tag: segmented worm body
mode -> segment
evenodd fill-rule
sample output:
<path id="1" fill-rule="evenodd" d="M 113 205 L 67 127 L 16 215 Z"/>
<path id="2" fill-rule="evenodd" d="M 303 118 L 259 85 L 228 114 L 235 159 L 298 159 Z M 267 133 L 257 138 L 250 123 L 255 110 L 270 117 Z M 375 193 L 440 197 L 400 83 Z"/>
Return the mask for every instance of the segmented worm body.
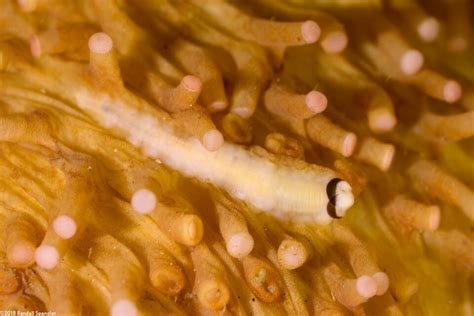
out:
<path id="1" fill-rule="evenodd" d="M 196 138 L 185 138 L 177 135 L 169 124 L 147 113 L 138 111 L 117 100 L 104 96 L 95 96 L 84 90 L 76 95 L 78 105 L 87 112 L 103 126 L 117 131 L 130 142 L 141 149 L 148 156 L 160 160 L 170 167 L 179 171 L 187 176 L 194 177 L 213 184 L 227 191 L 238 198 L 261 210 L 270 212 L 283 219 L 312 220 L 318 223 L 327 224 L 334 218 L 342 217 L 354 201 L 350 185 L 345 181 L 340 180 L 332 170 L 314 165 L 309 165 L 304 170 L 274 163 L 237 145 L 226 143 L 216 151 L 208 151 Z"/>

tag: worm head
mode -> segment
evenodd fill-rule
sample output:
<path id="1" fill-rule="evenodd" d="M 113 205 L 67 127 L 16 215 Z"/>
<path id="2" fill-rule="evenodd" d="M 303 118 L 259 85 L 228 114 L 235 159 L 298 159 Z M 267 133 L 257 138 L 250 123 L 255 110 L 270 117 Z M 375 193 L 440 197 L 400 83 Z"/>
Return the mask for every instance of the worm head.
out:
<path id="1" fill-rule="evenodd" d="M 353 205 L 354 201 L 354 197 L 352 193 L 352 189 L 348 182 L 342 180 L 337 178 L 333 178 L 327 185 L 326 190 L 327 196 L 329 200 L 327 206 L 327 212 L 330 217 L 335 218 L 339 218 L 343 217 L 348 209 Z"/>

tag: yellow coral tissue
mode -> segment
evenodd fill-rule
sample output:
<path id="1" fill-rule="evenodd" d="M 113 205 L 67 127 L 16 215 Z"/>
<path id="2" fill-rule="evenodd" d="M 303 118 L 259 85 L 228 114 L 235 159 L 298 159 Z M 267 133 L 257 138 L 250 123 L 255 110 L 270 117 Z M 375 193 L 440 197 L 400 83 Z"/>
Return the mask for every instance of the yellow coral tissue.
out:
<path id="1" fill-rule="evenodd" d="M 0 316 L 154 316 L 165 315 L 344 316 L 474 316 L 474 2 L 465 0 L 0 0 Z"/>

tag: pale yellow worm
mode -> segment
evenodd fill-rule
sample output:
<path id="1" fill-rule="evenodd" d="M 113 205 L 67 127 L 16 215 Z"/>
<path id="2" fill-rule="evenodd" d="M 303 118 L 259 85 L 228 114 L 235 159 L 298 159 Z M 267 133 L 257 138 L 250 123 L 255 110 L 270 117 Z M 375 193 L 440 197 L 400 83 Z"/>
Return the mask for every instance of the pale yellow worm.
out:
<path id="1" fill-rule="evenodd" d="M 216 151 L 207 151 L 197 139 L 178 136 L 170 125 L 151 115 L 134 109 L 124 104 L 121 100 L 113 99 L 106 95 L 93 94 L 87 89 L 76 92 L 76 101 L 79 107 L 89 114 L 103 126 L 117 132 L 135 146 L 140 148 L 147 156 L 160 160 L 170 167 L 179 171 L 186 176 L 195 177 L 202 181 L 209 182 L 227 191 L 237 198 L 245 201 L 257 208 L 269 212 L 283 219 L 312 220 L 318 223 L 327 224 L 334 218 L 342 217 L 354 201 L 350 185 L 345 181 L 340 180 L 332 170 L 314 165 L 308 165 L 304 170 L 284 165 L 276 164 L 237 145 L 226 143 Z"/>

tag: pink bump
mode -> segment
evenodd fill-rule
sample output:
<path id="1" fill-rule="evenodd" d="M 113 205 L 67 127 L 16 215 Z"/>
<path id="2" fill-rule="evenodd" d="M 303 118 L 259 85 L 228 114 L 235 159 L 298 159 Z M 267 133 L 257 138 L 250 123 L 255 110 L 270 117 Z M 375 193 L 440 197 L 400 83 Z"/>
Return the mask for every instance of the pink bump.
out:
<path id="1" fill-rule="evenodd" d="M 222 101 L 218 100 L 220 101 L 215 101 L 213 102 L 208 106 L 210 111 L 215 112 L 223 110 L 226 108 L 227 108 L 228 104 L 226 101 Z"/>
<path id="2" fill-rule="evenodd" d="M 430 210 L 427 223 L 427 229 L 431 231 L 434 231 L 438 229 L 440 222 L 441 218 L 441 214 L 440 209 L 438 206 L 433 206 L 428 210 Z"/>
<path id="3" fill-rule="evenodd" d="M 23 11 L 26 12 L 31 12 L 37 9 L 37 0 L 18 0 L 18 4 Z"/>
<path id="4" fill-rule="evenodd" d="M 40 57 L 42 52 L 41 45 L 39 38 L 37 35 L 32 35 L 29 40 L 31 54 L 35 57 Z"/>
<path id="5" fill-rule="evenodd" d="M 19 266 L 24 267 L 29 266 L 34 263 L 35 259 L 35 249 L 34 245 L 28 242 L 19 242 L 10 247 L 8 253 L 8 259 L 10 263 L 14 266 Z"/>
<path id="6" fill-rule="evenodd" d="M 53 229 L 58 236 L 63 239 L 68 239 L 72 238 L 75 234 L 77 230 L 77 226 L 75 221 L 74 220 L 74 219 L 69 216 L 65 215 L 60 215 L 62 216 L 59 216 L 53 221 L 52 226 L 53 224 Z"/>
<path id="7" fill-rule="evenodd" d="M 376 272 L 372 277 L 375 282 L 377 286 L 377 290 L 376 295 L 379 296 L 385 294 L 389 287 L 389 279 L 386 273 L 382 272 Z"/>
<path id="8" fill-rule="evenodd" d="M 389 169 L 392 163 L 395 152 L 395 147 L 392 145 L 387 145 L 389 146 L 385 153 L 385 156 L 383 157 L 382 162 L 380 167 L 382 171 L 385 171 Z"/>
<path id="9" fill-rule="evenodd" d="M 418 50 L 412 49 L 404 53 L 401 59 L 400 60 L 400 68 L 404 74 L 409 75 L 413 75 L 417 73 L 422 67 L 424 62 L 424 58 L 422 54 Z"/>
<path id="10" fill-rule="evenodd" d="M 131 301 L 127 299 L 124 299 L 114 302 L 110 310 L 110 316 L 136 316 L 138 315 L 138 311 L 136 305 Z"/>
<path id="11" fill-rule="evenodd" d="M 306 250 L 302 248 L 302 246 L 294 242 L 288 240 L 284 240 L 279 246 L 278 251 L 278 256 L 279 260 L 283 262 L 286 269 L 293 270 L 298 268 L 302 266 L 306 262 L 307 256 Z"/>
<path id="12" fill-rule="evenodd" d="M 205 134 L 202 141 L 205 148 L 210 151 L 215 151 L 222 147 L 224 140 L 222 133 L 220 132 L 216 129 L 212 129 L 205 133 Z"/>
<path id="13" fill-rule="evenodd" d="M 321 32 L 319 25 L 316 22 L 312 21 L 307 21 L 302 24 L 301 29 L 301 34 L 303 38 L 304 41 L 309 44 L 314 43 L 319 39 Z"/>
<path id="14" fill-rule="evenodd" d="M 356 289 L 359 294 L 363 297 L 367 299 L 372 297 L 376 294 L 377 290 L 377 286 L 376 282 L 372 277 L 364 275 L 364 276 L 359 277 L 356 282 Z"/>
<path id="15" fill-rule="evenodd" d="M 36 264 L 42 268 L 50 270 L 51 269 L 55 268 L 59 262 L 60 257 L 59 253 L 55 247 L 50 245 L 42 245 L 36 249 L 35 254 L 35 258 Z"/>
<path id="16" fill-rule="evenodd" d="M 373 118 L 372 123 L 371 121 L 372 128 L 376 131 L 384 132 L 387 131 L 392 130 L 395 126 L 397 122 L 397 120 L 395 116 L 391 113 L 380 113 L 380 114 Z"/>
<path id="17" fill-rule="evenodd" d="M 94 34 L 89 38 L 89 40 L 88 45 L 90 50 L 95 53 L 102 54 L 103 54 L 107 53 L 111 51 L 113 47 L 113 42 L 110 36 L 107 34 L 103 32 L 99 32 Z"/>
<path id="18" fill-rule="evenodd" d="M 227 250 L 229 254 L 233 257 L 237 258 L 241 258 L 246 256 L 253 250 L 254 244 L 254 240 L 250 234 L 246 232 L 242 232 L 233 235 L 228 241 L 226 245 Z"/>
<path id="19" fill-rule="evenodd" d="M 321 45 L 323 49 L 326 53 L 334 54 L 342 52 L 346 47 L 348 42 L 348 40 L 347 36 L 344 32 L 338 31 L 337 32 L 333 32 L 327 35 L 322 42 Z"/>
<path id="20" fill-rule="evenodd" d="M 318 91 L 311 91 L 306 95 L 305 102 L 307 106 L 312 112 L 316 113 L 320 113 L 322 112 L 326 109 L 328 101 L 325 95 Z"/>
<path id="21" fill-rule="evenodd" d="M 181 83 L 185 89 L 186 89 L 193 92 L 197 92 L 201 91 L 202 87 L 202 82 L 198 77 L 190 75 L 186 75 L 181 81 Z"/>
<path id="22" fill-rule="evenodd" d="M 232 108 L 232 112 L 236 114 L 245 119 L 249 118 L 253 115 L 253 111 L 249 108 L 245 107 L 235 107 L 237 108 Z"/>
<path id="23" fill-rule="evenodd" d="M 342 148 L 342 152 L 341 154 L 346 157 L 348 157 L 352 155 L 354 151 L 357 141 L 357 136 L 353 133 L 348 133 L 345 138 L 343 144 Z"/>
<path id="24" fill-rule="evenodd" d="M 418 35 L 419 33 L 420 38 L 426 42 L 430 42 L 434 41 L 437 37 L 439 33 L 439 23 L 436 19 L 432 17 L 430 17 L 423 19 L 423 21 L 418 25 L 417 29 Z"/>
<path id="25" fill-rule="evenodd" d="M 445 101 L 449 103 L 453 103 L 457 101 L 461 98 L 462 94 L 462 89 L 460 85 L 457 81 L 451 80 L 449 80 L 445 85 L 443 89 L 443 94 Z"/>
<path id="26" fill-rule="evenodd" d="M 157 199 L 155 193 L 147 189 L 138 189 L 133 195 L 131 201 L 131 205 L 134 211 L 141 214 L 147 214 L 151 212 L 155 209 L 157 203 Z"/>

